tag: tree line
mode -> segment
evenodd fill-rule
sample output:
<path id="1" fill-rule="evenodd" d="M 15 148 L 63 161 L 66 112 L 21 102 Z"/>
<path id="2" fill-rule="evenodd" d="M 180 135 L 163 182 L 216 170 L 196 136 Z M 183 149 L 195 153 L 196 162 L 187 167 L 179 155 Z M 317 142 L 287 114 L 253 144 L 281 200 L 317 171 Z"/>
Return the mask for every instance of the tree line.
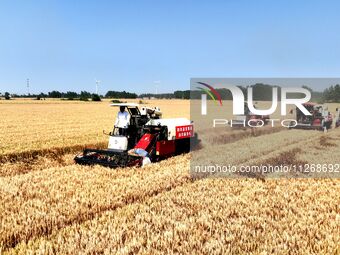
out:
<path id="1" fill-rule="evenodd" d="M 64 92 L 60 92 L 56 90 L 46 93 L 23 95 L 11 95 L 8 91 L 0 95 L 8 99 L 12 97 L 22 97 L 42 99 L 47 98 L 57 98 L 69 100 L 81 100 L 86 101 L 91 100 L 96 101 L 100 101 L 100 98 L 119 99 L 127 99 L 146 98 L 150 99 L 154 98 L 159 99 L 200 99 L 203 91 L 199 90 L 178 90 L 171 93 L 163 93 L 157 94 L 149 93 L 139 94 L 123 91 L 109 91 L 104 95 L 97 95 L 86 91 L 82 91 L 79 93 L 70 91 Z M 308 89 L 311 93 L 312 97 L 311 101 L 322 103 L 325 102 L 340 102 L 340 85 L 336 84 L 329 87 L 322 92 L 314 91 L 310 88 L 306 86 L 301 87 Z M 266 84 L 258 83 L 250 86 L 253 90 L 253 99 L 257 101 L 272 101 L 272 87 L 278 87 L 278 98 L 281 98 L 281 87 Z M 222 88 L 217 88 L 216 90 L 220 95 L 223 100 L 232 100 L 232 94 L 228 89 Z M 305 95 L 297 93 L 293 93 L 288 95 L 291 98 L 298 98 Z M 247 94 L 247 89 L 249 86 L 238 86 L 243 92 L 246 98 Z"/>
<path id="2" fill-rule="evenodd" d="M 82 91 L 79 93 L 71 91 L 63 92 L 54 90 L 48 93 L 32 94 L 26 94 L 22 95 L 14 94 L 10 94 L 8 91 L 3 94 L 0 93 L 0 95 L 7 99 L 14 98 L 35 98 L 39 99 L 50 98 L 56 98 L 72 100 L 79 100 L 86 101 L 94 97 L 113 99 L 128 99 L 145 98 L 143 97 L 152 98 L 160 98 L 164 99 L 177 98 L 190 99 L 190 90 L 184 91 L 175 91 L 174 93 L 158 94 L 143 94 L 137 95 L 139 94 L 123 91 L 109 91 L 104 95 L 98 95 L 86 91 Z"/>
<path id="3" fill-rule="evenodd" d="M 253 87 L 253 101 L 272 101 L 273 96 L 272 93 L 273 87 L 276 87 L 278 92 L 278 101 L 281 97 L 281 87 L 279 86 L 270 85 L 261 83 L 258 83 L 250 86 L 238 86 L 242 91 L 246 100 L 247 96 L 249 87 Z M 320 103 L 331 102 L 340 102 L 340 95 L 334 96 L 333 95 L 332 100 L 329 100 L 329 97 L 325 96 L 329 94 L 328 89 L 323 92 L 315 91 L 309 87 L 304 85 L 301 87 L 311 91 L 311 101 Z M 220 94 L 222 100 L 232 100 L 232 94 L 228 89 L 222 88 L 218 89 L 217 87 L 216 91 Z M 201 94 L 205 92 L 199 90 L 195 90 L 191 92 L 191 98 L 196 99 L 201 98 Z M 301 98 L 306 95 L 299 93 L 289 93 L 286 98 Z M 332 89 L 330 93 L 334 93 Z M 212 99 L 209 96 L 208 99 Z"/>
<path id="4" fill-rule="evenodd" d="M 278 86 L 269 85 L 260 83 L 249 86 L 238 86 L 242 91 L 247 99 L 247 91 L 248 87 L 253 87 L 253 99 L 257 101 L 272 101 L 272 88 L 277 86 L 278 90 L 278 98 L 281 98 L 281 88 Z M 197 90 L 184 90 L 182 91 L 175 91 L 174 93 L 158 94 L 154 94 L 150 93 L 146 94 L 141 94 L 140 97 L 155 98 L 178 99 L 200 99 L 203 92 L 205 91 Z M 312 97 L 312 101 L 320 102 L 324 102 L 327 98 L 325 100 L 323 92 L 314 91 L 306 85 L 301 87 L 308 89 L 311 93 Z M 216 90 L 220 95 L 222 100 L 232 100 L 232 94 L 228 89 L 224 88 L 216 88 Z M 292 93 L 288 95 L 288 98 L 300 98 L 304 95 L 297 93 Z M 340 96 L 338 96 L 338 102 L 340 102 Z M 211 100 L 210 96 L 207 98 Z"/>
<path id="5" fill-rule="evenodd" d="M 336 86 L 332 86 L 324 90 L 323 95 L 323 97 L 324 101 L 329 102 L 340 102 L 340 85 L 338 84 L 334 85 Z"/>
<path id="6" fill-rule="evenodd" d="M 166 99 L 190 99 L 190 90 L 184 90 L 182 91 L 175 91 L 172 93 L 164 93 L 156 94 L 150 93 L 140 94 L 139 97 L 142 98 L 149 98 Z"/>

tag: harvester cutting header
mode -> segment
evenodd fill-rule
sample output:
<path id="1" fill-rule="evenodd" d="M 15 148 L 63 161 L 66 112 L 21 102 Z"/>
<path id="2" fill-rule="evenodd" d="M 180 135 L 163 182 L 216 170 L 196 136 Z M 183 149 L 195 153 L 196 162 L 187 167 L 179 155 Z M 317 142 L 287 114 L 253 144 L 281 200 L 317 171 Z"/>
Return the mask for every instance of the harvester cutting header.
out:
<path id="1" fill-rule="evenodd" d="M 120 107 L 113 131 L 109 133 L 103 133 L 109 136 L 108 149 L 103 150 L 93 149 L 85 149 L 83 153 L 75 157 L 75 161 L 79 164 L 92 165 L 97 164 L 113 168 L 117 167 L 134 166 L 139 166 L 148 164 L 169 157 L 179 154 L 189 152 L 191 143 L 197 141 L 197 137 L 194 133 L 193 123 L 189 120 L 185 118 L 180 118 L 162 119 L 162 113 L 158 107 L 153 108 L 142 106 L 142 107 L 135 103 L 120 103 L 118 104 L 111 104 L 111 107 Z"/>

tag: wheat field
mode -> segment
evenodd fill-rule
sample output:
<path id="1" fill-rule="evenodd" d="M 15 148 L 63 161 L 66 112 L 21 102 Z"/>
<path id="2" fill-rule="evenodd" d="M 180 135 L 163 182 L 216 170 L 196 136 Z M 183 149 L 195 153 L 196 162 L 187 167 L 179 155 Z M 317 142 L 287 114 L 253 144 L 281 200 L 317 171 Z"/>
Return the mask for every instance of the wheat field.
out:
<path id="1" fill-rule="evenodd" d="M 244 164 L 292 164 L 296 162 L 311 163 L 340 163 L 340 129 L 334 129 L 325 134 L 317 131 L 289 130 L 281 128 L 264 130 L 255 134 L 245 130 L 223 130 L 214 136 L 205 137 L 204 131 L 202 135 L 206 142 L 202 144 L 211 154 L 202 149 L 192 154 L 181 155 L 141 168 L 109 169 L 99 166 L 92 167 L 75 165 L 72 158 L 86 146 L 105 148 L 108 138 L 102 134 L 102 130 L 110 131 L 113 127 L 114 119 L 117 110 L 109 107 L 109 102 L 75 102 L 48 100 L 39 102 L 31 100 L 13 100 L 9 102 L 0 101 L 0 254 L 247 254 L 340 254 L 340 180 L 327 178 L 271 178 L 270 174 L 265 176 L 243 176 L 239 178 L 192 178 L 189 171 L 191 157 L 198 157 L 206 162 L 223 150 L 227 162 L 237 165 Z M 149 106 L 159 106 L 163 112 L 163 117 L 190 117 L 190 106 L 187 100 L 150 100 L 145 102 Z M 330 104 L 330 110 L 336 109 L 336 105 Z"/>

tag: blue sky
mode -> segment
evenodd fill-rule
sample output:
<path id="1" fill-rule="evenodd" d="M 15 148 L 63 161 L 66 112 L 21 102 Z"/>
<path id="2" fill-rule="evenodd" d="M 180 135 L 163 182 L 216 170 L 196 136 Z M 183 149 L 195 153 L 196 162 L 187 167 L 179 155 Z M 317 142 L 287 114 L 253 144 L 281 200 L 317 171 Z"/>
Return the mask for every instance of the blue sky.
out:
<path id="1" fill-rule="evenodd" d="M 156 81 L 160 81 L 158 92 L 168 92 L 179 89 L 190 89 L 190 77 L 339 77 L 340 65 L 340 15 L 340 1 L 235 1 L 155 1 L 77 1 L 1 0 L 0 8 L 0 92 L 26 93 L 26 79 L 30 78 L 31 92 L 45 92 L 53 90 L 68 91 L 95 90 L 95 78 L 101 80 L 100 92 L 104 93 L 108 90 L 125 90 L 139 93 L 146 92 L 155 92 Z M 324 89 L 315 85 L 314 89 Z"/>

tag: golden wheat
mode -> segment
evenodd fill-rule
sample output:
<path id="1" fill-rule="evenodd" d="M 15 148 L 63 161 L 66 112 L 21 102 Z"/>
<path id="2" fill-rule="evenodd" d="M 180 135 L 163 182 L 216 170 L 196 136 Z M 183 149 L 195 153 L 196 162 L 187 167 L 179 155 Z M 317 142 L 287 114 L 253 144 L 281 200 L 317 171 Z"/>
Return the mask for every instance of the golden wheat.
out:
<path id="1" fill-rule="evenodd" d="M 109 254 L 161 254 L 168 253 L 191 254 L 328 254 L 334 254 L 339 244 L 339 204 L 340 200 L 336 192 L 340 190 L 340 182 L 333 180 L 270 180 L 263 182 L 252 179 L 204 179 L 175 189 L 151 198 L 144 202 L 128 205 L 115 211 L 107 212 L 101 216 L 80 225 L 76 224 L 56 232 L 49 237 L 43 237 L 17 246 L 12 253 L 25 254 L 33 252 L 48 254 L 96 254 L 100 253 Z"/>
<path id="2" fill-rule="evenodd" d="M 315 131 L 291 130 L 265 128 L 259 132 L 224 129 L 213 135 L 201 129 L 203 148 L 190 155 L 178 156 L 144 168 L 110 169 L 99 167 L 73 166 L 73 156 L 85 147 L 105 147 L 107 137 L 100 132 L 112 129 L 116 111 L 108 106 L 109 102 L 94 103 L 50 101 L 14 100 L 10 102 L 0 101 L 0 236 L 0 253 L 19 254 L 130 254 L 139 253 L 146 254 L 183 253 L 195 254 L 220 253 L 239 254 L 302 254 L 337 254 L 340 250 L 339 244 L 340 218 L 339 202 L 340 179 L 257 179 L 206 179 L 193 181 L 189 176 L 190 158 L 207 163 L 217 160 L 233 165 L 248 164 L 339 163 L 340 129 L 332 130 L 326 134 Z M 151 106 L 159 106 L 164 113 L 164 117 L 189 117 L 189 102 L 184 100 L 152 100 L 144 102 Z M 267 108 L 268 102 L 259 104 Z"/>
<path id="3" fill-rule="evenodd" d="M 0 217 L 1 221 L 0 242 L 0 248 L 8 248 L 13 247 L 21 240 L 27 241 L 32 237 L 50 234 L 54 229 L 58 229 L 68 225 L 90 219 L 99 213 L 126 205 L 175 187 L 189 181 L 188 170 L 182 166 L 188 161 L 187 157 L 172 159 L 167 162 L 162 162 L 156 166 L 142 169 L 134 168 L 113 170 L 101 167 L 88 167 L 76 166 L 53 168 L 18 176 L 0 178 Z M 165 167 L 170 164 L 170 167 Z"/>
<path id="4" fill-rule="evenodd" d="M 109 107 L 110 102 L 106 101 L 102 102 L 85 102 L 69 103 L 71 102 L 60 103 L 60 101 L 44 101 L 26 104 L 27 100 L 14 100 L 10 103 L 0 103 L 0 144 L 0 155 L 15 154 L 25 151 L 40 150 L 44 149 L 68 147 L 73 145 L 96 144 L 105 143 L 107 140 L 107 136 L 103 135 L 102 130 L 112 131 L 117 111 L 117 108 Z M 149 102 L 145 100 L 146 106 L 159 106 L 164 113 L 164 117 L 189 117 L 189 102 L 185 100 L 155 100 Z M 180 111 L 172 106 L 175 104 L 181 109 Z"/>

